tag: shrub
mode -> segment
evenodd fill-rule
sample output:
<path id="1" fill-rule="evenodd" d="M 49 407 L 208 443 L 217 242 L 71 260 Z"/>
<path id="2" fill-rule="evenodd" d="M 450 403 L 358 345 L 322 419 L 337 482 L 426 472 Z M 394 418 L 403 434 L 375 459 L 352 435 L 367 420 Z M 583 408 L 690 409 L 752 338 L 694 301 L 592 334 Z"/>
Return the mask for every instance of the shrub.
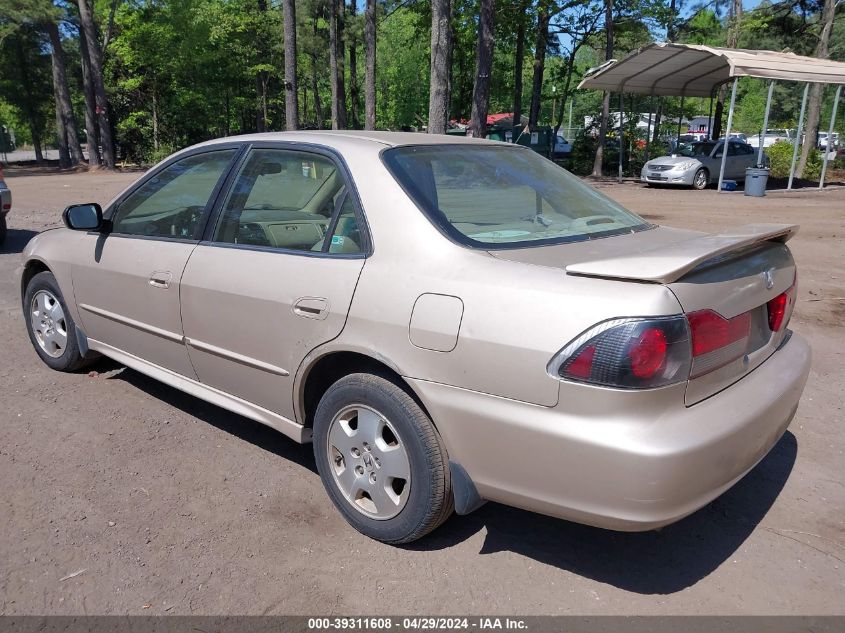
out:
<path id="1" fill-rule="evenodd" d="M 778 141 L 766 149 L 766 154 L 770 159 L 771 178 L 788 178 L 793 152 L 793 146 L 790 142 L 784 141 Z M 803 176 L 804 179 L 811 180 L 818 180 L 820 177 L 822 161 L 822 155 L 820 151 L 813 149 L 809 152 L 807 164 Z M 801 149 L 799 146 L 799 157 Z"/>

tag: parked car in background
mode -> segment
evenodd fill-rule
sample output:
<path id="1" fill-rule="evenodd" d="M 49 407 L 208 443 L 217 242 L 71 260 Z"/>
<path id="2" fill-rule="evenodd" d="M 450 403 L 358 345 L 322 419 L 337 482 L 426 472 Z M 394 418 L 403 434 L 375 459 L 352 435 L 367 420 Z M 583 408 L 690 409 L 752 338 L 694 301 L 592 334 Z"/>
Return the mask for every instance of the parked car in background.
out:
<path id="1" fill-rule="evenodd" d="M 0 164 L 0 248 L 4 244 L 7 234 L 7 217 L 11 210 L 12 202 L 12 194 L 4 179 L 3 167 Z"/>
<path id="2" fill-rule="evenodd" d="M 564 138 L 562 134 L 557 134 L 553 150 L 553 158 L 566 158 L 572 155 L 572 144 Z"/>
<path id="3" fill-rule="evenodd" d="M 818 149 L 832 151 L 838 150 L 840 146 L 840 136 L 838 132 L 833 132 L 832 140 L 829 147 L 828 138 L 828 132 L 818 132 L 817 145 Z"/>
<path id="4" fill-rule="evenodd" d="M 779 141 L 794 142 L 795 136 L 794 130 L 788 129 L 767 129 L 763 141 L 763 147 L 769 147 Z M 748 140 L 748 144 L 755 148 L 759 148 L 761 135 L 759 134 L 754 134 Z"/>
<path id="5" fill-rule="evenodd" d="M 734 133 L 730 134 L 730 139 L 733 140 L 738 141 L 742 143 L 748 143 L 748 138 L 745 134 L 741 133 Z"/>
<path id="6" fill-rule="evenodd" d="M 97 352 L 200 398 L 275 428 L 299 442 L 313 442 L 316 466 L 329 497 L 346 520 L 363 534 L 388 543 L 409 543 L 437 527 L 454 512 L 469 513 L 487 500 L 616 530 L 648 530 L 676 521 L 721 495 L 759 462 L 783 435 L 798 405 L 811 363 L 808 344 L 787 328 L 795 300 L 796 265 L 786 243 L 798 229 L 792 225 L 749 226 L 717 235 L 654 226 L 537 153 L 513 144 L 427 134 L 317 131 L 234 136 L 187 148 L 159 164 L 102 210 L 97 204 L 70 205 L 63 214 L 65 226 L 38 234 L 24 249 L 20 281 L 24 320 L 34 350 L 45 364 L 58 371 L 80 369 Z M 221 467 L 211 454 L 203 468 Z"/>
<path id="7" fill-rule="evenodd" d="M 679 146 L 673 155 L 656 158 L 645 163 L 641 170 L 641 181 L 649 185 L 677 185 L 690 186 L 700 190 L 705 188 L 712 183 L 718 182 L 724 140 L 700 142 Z M 728 154 L 725 166 L 725 179 L 744 181 L 746 168 L 755 166 L 757 159 L 757 153 L 750 145 L 736 141 L 729 141 L 728 146 Z"/>

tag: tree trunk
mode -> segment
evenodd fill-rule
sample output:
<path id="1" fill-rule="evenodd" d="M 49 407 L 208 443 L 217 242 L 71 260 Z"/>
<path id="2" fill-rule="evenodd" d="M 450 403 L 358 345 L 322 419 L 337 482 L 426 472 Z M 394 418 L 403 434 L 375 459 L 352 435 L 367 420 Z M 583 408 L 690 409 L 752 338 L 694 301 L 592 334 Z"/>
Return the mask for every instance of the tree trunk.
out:
<path id="1" fill-rule="evenodd" d="M 366 0 L 364 37 L 365 36 L 365 111 L 365 130 L 374 130 L 376 125 L 376 10 L 376 0 Z"/>
<path id="2" fill-rule="evenodd" d="M 452 50 L 452 34 L 451 15 L 452 11 L 451 0 L 432 0 L 431 54 L 430 59 L 430 85 L 428 123 L 428 133 L 437 134 L 445 134 L 448 122 L 451 93 L 451 78 L 450 73 Z"/>
<path id="3" fill-rule="evenodd" d="M 255 80 L 256 102 L 256 132 L 264 132 L 267 130 L 267 87 L 269 76 L 267 70 L 260 70 L 256 72 Z M 264 35 L 265 32 L 259 30 L 256 37 L 255 48 L 260 63 L 264 63 L 268 57 L 268 47 Z M 257 0 L 257 6 L 261 21 L 266 20 L 267 4 L 266 0 Z"/>
<path id="4" fill-rule="evenodd" d="M 603 169 L 604 151 L 608 126 L 610 103 L 610 93 L 605 91 L 602 106 L 602 112 L 600 124 L 599 136 L 592 174 L 595 178 L 603 176 Z M 605 0 L 605 23 L 606 41 L 605 60 L 607 61 L 613 58 L 614 40 L 613 7 L 613 0 Z M 620 124 L 622 115 L 620 111 Z"/>
<path id="5" fill-rule="evenodd" d="M 514 66 L 513 116 L 512 119 L 514 127 L 521 126 L 522 107 L 523 85 L 524 50 L 525 38 L 525 16 L 528 6 L 528 0 L 522 0 L 518 20 Z"/>
<path id="6" fill-rule="evenodd" d="M 97 112 L 103 155 L 103 161 L 106 169 L 115 169 L 116 164 L 113 137 L 109 114 L 108 102 L 103 73 L 103 60 L 102 53 L 97 36 L 92 12 L 87 0 L 78 0 L 81 25 L 85 32 L 87 46 L 91 63 L 91 72 L 94 88 L 96 114 Z"/>
<path id="7" fill-rule="evenodd" d="M 727 36 L 727 48 L 736 48 L 738 43 L 742 13 L 742 0 L 731 0 L 731 7 L 729 19 L 729 24 Z M 722 134 L 722 120 L 727 92 L 727 87 L 723 84 L 719 90 L 714 112 L 713 128 L 711 136 L 711 140 L 718 140 Z"/>
<path id="8" fill-rule="evenodd" d="M 91 65 L 84 30 L 80 28 L 79 32 L 80 38 L 80 50 L 85 106 L 85 125 L 86 131 L 89 167 L 98 167 L 100 163 L 100 140 L 96 117 L 96 111 L 94 89 L 91 73 Z"/>
<path id="9" fill-rule="evenodd" d="M 330 17 L 329 21 L 330 47 L 331 105 L 332 130 L 346 129 L 345 87 L 344 76 L 344 45 L 342 39 L 342 12 L 345 0 L 330 0 Z"/>
<path id="10" fill-rule="evenodd" d="M 807 132 L 801 150 L 801 155 L 796 167 L 796 176 L 802 178 L 807 165 L 810 151 L 815 149 L 817 143 L 822 101 L 824 92 L 821 84 L 813 83 L 810 89 L 808 98 L 806 128 Z M 816 48 L 814 57 L 821 59 L 827 59 L 829 55 L 829 42 L 834 20 L 836 0 L 825 0 L 822 12 L 822 28 Z M 830 151 L 832 146 L 831 139 L 828 139 L 825 151 Z M 797 134 L 801 135 L 801 130 L 797 130 Z"/>
<path id="11" fill-rule="evenodd" d="M 156 87 L 154 86 L 151 98 L 152 112 L 153 140 L 154 149 L 157 153 L 159 149 L 159 134 L 158 109 Z"/>
<path id="12" fill-rule="evenodd" d="M 476 54 L 476 68 L 470 124 L 470 130 L 475 137 L 482 138 L 486 136 L 490 93 L 490 78 L 492 67 L 493 52 L 495 43 L 493 28 L 495 5 L 495 0 L 481 0 L 481 8 L 479 20 L 477 49 Z"/>
<path id="13" fill-rule="evenodd" d="M 285 106 L 285 124 L 287 130 L 297 130 L 299 126 L 298 113 L 297 68 L 296 61 L 297 49 L 296 38 L 296 25 L 295 0 L 283 0 L 284 46 L 284 63 L 285 69 L 284 84 Z"/>
<path id="14" fill-rule="evenodd" d="M 346 95 L 345 51 L 345 5 L 344 0 L 337 0 L 337 65 L 338 73 L 337 77 L 338 85 L 338 122 L 341 130 L 348 128 L 348 115 Z"/>
<path id="15" fill-rule="evenodd" d="M 560 108 L 557 120 L 555 124 L 553 136 L 553 147 L 564 118 L 564 114 L 567 102 L 577 53 L 581 45 L 576 45 L 573 43 L 572 49 L 567 58 L 566 67 L 565 84 L 561 96 L 561 101 Z"/>
<path id="16" fill-rule="evenodd" d="M 67 79 L 65 60 L 60 37 L 58 26 L 55 22 L 48 22 L 45 26 L 49 36 L 52 50 L 51 54 L 53 86 L 57 109 L 57 132 L 66 142 L 66 148 L 69 154 L 69 162 L 73 167 L 84 161 L 84 157 L 78 137 L 75 116 L 73 111 Z"/>
<path id="17" fill-rule="evenodd" d="M 315 52 L 310 52 L 311 66 L 311 81 L 312 91 L 314 95 L 315 123 L 317 129 L 323 129 L 324 118 L 322 108 L 319 91 L 317 69 L 317 57 Z"/>
<path id="18" fill-rule="evenodd" d="M 659 129 L 661 121 L 663 109 L 663 98 L 658 96 L 657 107 L 655 112 L 652 133 L 652 138 L 651 142 L 653 145 L 658 143 L 660 138 L 659 133 Z M 709 123 L 708 125 L 712 127 Z"/>
<path id="19" fill-rule="evenodd" d="M 37 114 L 38 108 L 35 96 L 33 95 L 28 63 L 21 38 L 14 38 L 16 45 L 16 56 L 20 70 L 23 88 L 27 96 L 25 109 L 33 142 L 36 160 L 37 164 L 41 164 L 44 160 L 42 148 L 42 132 L 41 117 Z"/>
<path id="20" fill-rule="evenodd" d="M 548 43 L 548 34 L 550 18 L 548 11 L 545 9 L 541 9 L 538 15 L 537 33 L 536 34 L 533 72 L 532 93 L 529 115 L 529 129 L 534 130 L 538 124 L 542 102 L 542 85 L 543 81 L 546 51 Z"/>
<path id="21" fill-rule="evenodd" d="M 360 114 L 360 94 L 357 69 L 357 48 L 358 42 L 353 30 L 350 38 L 349 45 L 349 68 L 351 119 L 353 129 L 361 129 L 359 114 Z M 356 15 L 356 0 L 350 0 L 348 7 L 349 15 L 353 17 Z"/>
<path id="22" fill-rule="evenodd" d="M 62 107 L 57 97 L 55 99 L 56 138 L 59 154 L 59 165 L 61 169 L 66 169 L 72 166 L 72 164 L 69 152 L 66 131 L 66 124 L 62 110 Z"/>

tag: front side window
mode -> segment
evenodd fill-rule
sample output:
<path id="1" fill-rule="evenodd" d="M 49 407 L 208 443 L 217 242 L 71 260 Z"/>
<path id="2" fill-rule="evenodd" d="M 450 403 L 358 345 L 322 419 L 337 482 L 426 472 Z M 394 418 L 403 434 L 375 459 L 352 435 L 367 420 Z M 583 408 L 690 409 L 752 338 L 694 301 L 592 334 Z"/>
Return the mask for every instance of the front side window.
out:
<path id="1" fill-rule="evenodd" d="M 206 207 L 218 181 L 225 172 L 237 149 L 227 149 L 196 154 L 177 161 L 161 170 L 121 202 L 113 219 L 113 231 L 120 234 L 191 239 L 199 239 L 203 229 Z"/>
<path id="2" fill-rule="evenodd" d="M 224 205 L 212 239 L 217 242 L 293 250 L 338 253 L 361 253 L 361 238 L 358 230 L 354 204 L 340 172 L 331 160 L 320 155 L 301 151 L 270 149 L 256 149 L 251 151 L 240 170 Z"/>
<path id="3" fill-rule="evenodd" d="M 448 235 L 460 243 L 481 248 L 514 248 L 584 240 L 646 229 L 651 225 L 584 183 L 579 179 L 531 150 L 504 146 L 439 145 L 398 147 L 383 152 L 384 162 L 392 174 L 429 218 Z"/>

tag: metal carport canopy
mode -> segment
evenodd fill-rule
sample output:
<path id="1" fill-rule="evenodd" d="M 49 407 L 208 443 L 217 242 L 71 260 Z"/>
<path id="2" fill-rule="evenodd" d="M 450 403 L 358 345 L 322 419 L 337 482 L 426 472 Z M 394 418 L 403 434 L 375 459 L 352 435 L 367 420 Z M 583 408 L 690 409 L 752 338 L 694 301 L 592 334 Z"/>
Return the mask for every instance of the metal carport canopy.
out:
<path id="1" fill-rule="evenodd" d="M 738 77 L 753 77 L 766 79 L 829 84 L 845 84 L 845 63 L 796 55 L 794 53 L 720 48 L 701 45 L 691 45 L 668 43 L 655 43 L 635 51 L 621 60 L 605 64 L 581 81 L 578 88 L 618 92 L 668 96 L 711 97 L 718 86 Z"/>

